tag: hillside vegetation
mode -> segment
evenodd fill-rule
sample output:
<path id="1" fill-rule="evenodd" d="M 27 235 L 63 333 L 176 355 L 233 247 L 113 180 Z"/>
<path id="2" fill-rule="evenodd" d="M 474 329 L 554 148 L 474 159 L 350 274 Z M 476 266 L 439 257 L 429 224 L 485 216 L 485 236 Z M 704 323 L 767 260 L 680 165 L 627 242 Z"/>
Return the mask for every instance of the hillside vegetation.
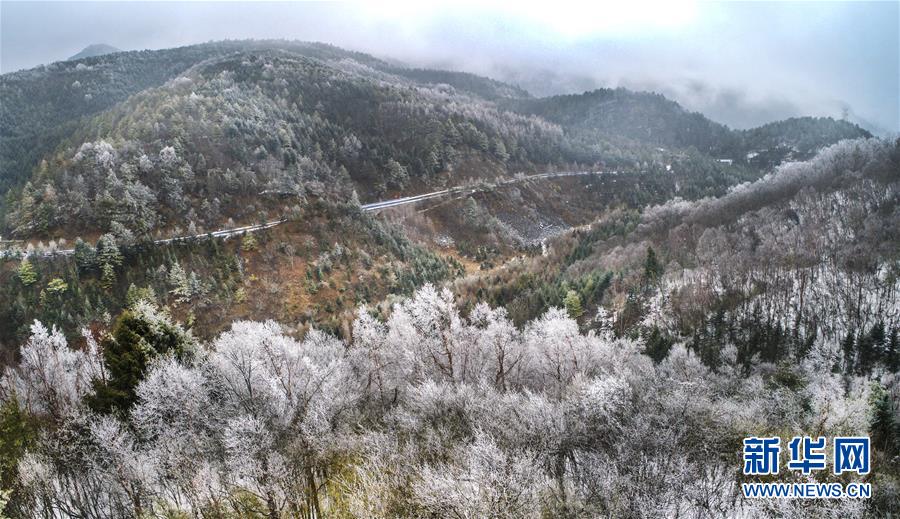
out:
<path id="1" fill-rule="evenodd" d="M 575 96 L 536 98 L 516 87 L 466 73 L 414 69 L 320 44 L 243 41 L 91 57 L 0 76 L 0 187 L 5 193 L 0 263 L 0 513 L 15 517 L 147 518 L 432 517 L 880 517 L 900 514 L 900 141 L 880 140 L 842 120 L 799 118 L 734 132 L 655 94 L 604 89 Z M 872 483 L 872 500 L 742 500 L 741 439 L 750 436 L 871 436 L 872 472 L 861 477 L 783 470 L 771 480 L 792 483 Z M 448 188 L 467 185 L 466 193 L 370 214 L 360 204 Z M 209 232 L 274 220 L 281 224 L 219 240 Z M 552 171 L 590 171 L 590 175 L 535 179 L 524 175 Z"/>
<path id="2" fill-rule="evenodd" d="M 0 179 L 7 188 L 3 236 L 24 240 L 13 244 L 0 274 L 5 322 L 0 338 L 9 358 L 34 318 L 53 320 L 74 340 L 81 326 L 99 326 L 122 309 L 130 286 L 152 288 L 159 303 L 177 306 L 181 298 L 165 274 L 177 265 L 193 283 L 203 305 L 218 308 L 220 313 L 185 312 L 201 337 L 209 337 L 231 318 L 270 316 L 264 309 L 276 309 L 285 319 L 337 328 L 347 306 L 460 273 L 459 264 L 427 275 L 425 267 L 457 261 L 487 269 L 516 254 L 532 254 L 540 241 L 573 226 L 584 224 L 611 207 L 632 211 L 679 196 L 689 200 L 724 194 L 730 186 L 757 178 L 765 172 L 757 162 L 721 163 L 728 149 L 747 148 L 743 136 L 658 96 L 624 91 L 600 91 L 579 96 L 534 99 L 515 87 L 469 74 L 407 68 L 326 45 L 276 41 L 214 42 L 162 51 L 119 52 L 3 75 L 0 81 L 3 152 Z M 357 203 L 470 183 L 485 187 L 468 199 L 436 204 L 425 213 L 401 212 L 387 224 L 434 252 L 417 265 L 408 263 L 411 254 L 371 249 L 371 230 L 334 239 L 322 238 L 321 214 L 347 222 L 355 218 L 347 208 Z M 235 244 L 219 259 L 200 259 L 196 253 L 203 245 L 152 247 L 149 241 L 286 218 L 294 224 L 254 239 L 278 248 L 266 255 L 268 268 L 285 276 L 297 276 L 299 259 L 306 270 L 295 284 L 272 284 L 262 292 L 231 274 L 236 258 L 253 252 Z M 758 129 L 767 147 L 798 145 L 805 153 L 855 132 L 849 124 L 809 119 L 799 132 L 796 120 Z M 338 305 L 316 285 L 329 282 L 343 291 L 346 283 L 318 265 L 335 244 L 371 259 L 347 264 L 346 280 L 352 285 L 381 272 L 368 294 L 345 293 Z M 493 190 L 493 182 L 523 172 L 596 169 L 610 174 L 591 179 L 550 181 Z M 46 262 L 40 254 L 75 246 L 76 255 Z M 23 263 L 15 251 L 39 253 Z M 76 308 L 67 304 L 71 297 L 84 302 Z M 258 300 L 250 310 L 242 300 Z"/>
<path id="3" fill-rule="evenodd" d="M 20 237 L 42 237 L 63 230 L 75 234 L 91 230 L 121 234 L 126 229 L 139 236 L 177 220 L 203 224 L 190 210 L 215 220 L 221 211 L 200 206 L 217 202 L 230 213 L 240 205 L 228 203 L 237 192 L 254 198 L 265 190 L 301 196 L 321 185 L 347 186 L 348 177 L 363 199 L 494 176 L 498 173 L 577 165 L 644 170 L 656 163 L 658 168 L 695 149 L 694 163 L 728 158 L 761 171 L 786 158 L 807 159 L 815 150 L 838 140 L 869 135 L 850 123 L 802 118 L 743 132 L 731 131 L 658 95 L 615 90 L 604 90 L 573 96 L 533 99 L 520 89 L 470 74 L 401 68 L 368 56 L 318 44 L 261 41 L 213 43 L 160 51 L 120 52 L 8 74 L 0 77 L 1 188 L 8 191 L 4 205 L 6 231 Z M 73 200 L 61 200 L 57 193 L 72 193 Z"/>

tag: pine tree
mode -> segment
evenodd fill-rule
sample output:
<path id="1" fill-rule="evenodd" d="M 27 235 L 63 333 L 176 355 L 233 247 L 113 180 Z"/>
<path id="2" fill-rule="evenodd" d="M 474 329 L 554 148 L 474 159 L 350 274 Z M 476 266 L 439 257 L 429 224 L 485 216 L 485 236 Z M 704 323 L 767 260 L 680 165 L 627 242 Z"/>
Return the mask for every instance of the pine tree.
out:
<path id="1" fill-rule="evenodd" d="M 877 357 L 877 351 L 875 345 L 875 343 L 870 334 L 864 334 L 858 339 L 856 347 L 857 351 L 857 372 L 862 375 L 868 374 L 871 370 Z"/>
<path id="2" fill-rule="evenodd" d="M 900 449 L 900 424 L 895 417 L 892 400 L 890 394 L 881 384 L 876 382 L 872 386 L 869 400 L 871 411 L 870 424 L 870 431 L 874 448 L 885 455 L 888 460 L 896 455 Z"/>
<path id="3" fill-rule="evenodd" d="M 168 275 L 168 281 L 171 286 L 170 293 L 174 296 L 178 302 L 185 302 L 190 301 L 192 295 L 187 273 L 177 260 L 170 268 Z"/>
<path id="4" fill-rule="evenodd" d="M 150 363 L 156 356 L 172 352 L 176 357 L 183 358 L 190 350 L 193 345 L 192 337 L 153 305 L 148 303 L 141 303 L 134 309 L 125 310 L 116 321 L 111 332 L 102 342 L 103 359 L 108 371 L 107 380 L 93 380 L 95 394 L 88 398 L 89 407 L 98 412 L 127 411 L 136 400 L 135 391 Z"/>
<path id="5" fill-rule="evenodd" d="M 579 294 L 573 290 L 569 290 L 566 295 L 563 302 L 568 314 L 574 319 L 579 317 L 583 314 L 583 310 Z"/>
<path id="6" fill-rule="evenodd" d="M 674 343 L 674 340 L 656 326 L 654 326 L 651 332 L 645 340 L 644 353 L 657 363 L 665 359 Z"/>
<path id="7" fill-rule="evenodd" d="M 386 180 L 388 185 L 397 189 L 401 189 L 405 187 L 409 180 L 409 175 L 407 169 L 398 162 L 393 159 L 389 159 L 387 165 L 387 176 Z"/>
<path id="8" fill-rule="evenodd" d="M 664 271 L 664 269 L 657 257 L 655 250 L 651 247 L 648 246 L 646 257 L 644 264 L 644 280 L 649 285 L 655 284 L 661 277 Z"/>
<path id="9" fill-rule="evenodd" d="M 884 351 L 884 347 L 886 346 L 886 328 L 883 321 L 877 321 L 870 330 L 869 335 L 875 349 L 875 353 L 877 357 L 881 357 Z"/>
<path id="10" fill-rule="evenodd" d="M 503 140 L 497 137 L 493 141 L 492 146 L 494 155 L 502 162 L 506 162 L 509 158 L 509 154 L 503 141 Z"/>
<path id="11" fill-rule="evenodd" d="M 111 265 L 114 269 L 122 264 L 123 258 L 116 242 L 115 237 L 111 234 L 104 234 L 98 241 L 96 249 L 97 254 L 97 258 L 101 266 L 106 265 Z"/>
<path id="12" fill-rule="evenodd" d="M 0 488 L 13 488 L 18 471 L 18 462 L 32 446 L 37 439 L 37 432 L 33 418 L 19 404 L 16 398 L 9 398 L 0 404 Z M 3 509 L 2 496 L 0 496 L 0 516 L 2 516 Z"/>
<path id="13" fill-rule="evenodd" d="M 53 278 L 47 285 L 46 291 L 54 294 L 58 294 L 64 292 L 68 289 L 68 285 L 65 281 L 60 278 Z"/>
<path id="14" fill-rule="evenodd" d="M 18 276 L 23 285 L 28 286 L 34 284 L 37 280 L 37 274 L 33 266 L 26 256 L 21 262 L 18 268 L 17 273 Z"/>
<path id="15" fill-rule="evenodd" d="M 104 234 L 98 241 L 96 249 L 97 253 L 97 260 L 100 267 L 101 275 L 101 285 L 107 292 L 115 285 L 116 277 L 115 269 L 122 264 L 123 259 L 115 240 L 114 236 L 110 234 Z"/>
<path id="16" fill-rule="evenodd" d="M 246 233 L 243 237 L 241 247 L 244 252 L 256 251 L 258 244 L 256 239 L 252 233 Z"/>
<path id="17" fill-rule="evenodd" d="M 425 166 L 429 173 L 435 173 L 439 171 L 441 167 L 441 163 L 439 150 L 437 148 L 433 147 L 427 156 Z"/>
<path id="18" fill-rule="evenodd" d="M 146 301 L 152 303 L 156 303 L 156 294 L 153 288 L 150 286 L 144 288 L 138 287 L 131 283 L 127 291 L 125 300 L 126 302 L 126 308 L 131 308 L 141 301 Z"/>
<path id="19" fill-rule="evenodd" d="M 87 272 L 93 270 L 97 265 L 97 254 L 95 249 L 80 238 L 78 238 L 75 243 L 73 256 L 75 263 L 80 272 Z"/>
<path id="20" fill-rule="evenodd" d="M 844 373 L 849 374 L 853 372 L 854 367 L 855 345 L 855 332 L 850 329 L 842 342 L 842 348 L 844 359 Z"/>
<path id="21" fill-rule="evenodd" d="M 104 263 L 101 268 L 101 278 L 100 280 L 101 286 L 106 292 L 110 291 L 115 284 L 116 278 L 115 270 L 111 264 Z"/>
<path id="22" fill-rule="evenodd" d="M 490 143 L 487 135 L 476 128 L 473 128 L 474 132 L 474 136 L 475 144 L 477 148 L 483 151 L 488 152 Z"/>
<path id="23" fill-rule="evenodd" d="M 888 370 L 895 373 L 900 370 L 900 337 L 898 337 L 898 329 L 893 327 L 888 342 L 885 357 L 885 363 Z"/>

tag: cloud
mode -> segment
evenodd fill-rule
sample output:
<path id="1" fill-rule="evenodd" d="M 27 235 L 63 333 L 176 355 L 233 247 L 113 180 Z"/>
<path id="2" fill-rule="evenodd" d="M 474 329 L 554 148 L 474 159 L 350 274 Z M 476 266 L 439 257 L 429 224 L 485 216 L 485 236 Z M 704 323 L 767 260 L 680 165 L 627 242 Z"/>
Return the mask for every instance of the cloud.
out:
<path id="1" fill-rule="evenodd" d="M 900 132 L 900 27 L 900 2 L 754 3 L 669 2 L 651 1 L 622 3 L 524 2 L 514 5 L 488 0 L 479 2 L 448 3 L 398 2 L 351 4 L 336 3 L 224 2 L 100 3 L 4 3 L 0 25 L 0 70 L 6 72 L 68 57 L 91 43 L 106 43 L 124 49 L 162 48 L 227 38 L 284 38 L 321 41 L 421 66 L 449 68 L 487 75 L 520 84 L 537 95 L 588 90 L 600 86 L 627 86 L 658 91 L 721 122 L 740 127 L 795 115 L 840 115 L 846 111 L 876 127 Z"/>

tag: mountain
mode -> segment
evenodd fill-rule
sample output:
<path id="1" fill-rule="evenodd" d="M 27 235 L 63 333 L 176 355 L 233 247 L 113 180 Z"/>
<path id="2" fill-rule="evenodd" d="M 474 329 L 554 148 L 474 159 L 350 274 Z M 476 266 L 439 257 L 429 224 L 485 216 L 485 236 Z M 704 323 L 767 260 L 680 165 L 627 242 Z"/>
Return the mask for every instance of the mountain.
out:
<path id="1" fill-rule="evenodd" d="M 21 360 L 0 375 L 4 430 L 0 478 L 7 490 L 6 512 L 12 517 L 52 516 L 55 511 L 107 517 L 142 517 L 149 509 L 184 515 L 278 516 L 405 517 L 769 517 L 773 512 L 796 518 L 893 516 L 900 506 L 895 489 L 900 480 L 897 393 L 900 370 L 900 235 L 900 141 L 848 139 L 720 196 L 693 201 L 674 199 L 635 210 L 608 207 L 595 223 L 548 240 L 542 251 L 437 288 L 429 283 L 409 294 L 357 307 L 337 329 L 297 328 L 278 307 L 259 310 L 277 320 L 236 320 L 204 341 L 194 336 L 194 319 L 179 321 L 151 289 L 133 289 L 120 316 L 75 340 L 41 322 L 32 323 L 21 345 Z M 847 480 L 871 485 L 870 499 L 740 499 L 739 487 L 756 478 L 742 473 L 741 445 L 747 438 L 800 436 L 808 430 L 827 441 L 851 435 L 868 439 L 865 476 L 820 469 L 815 480 L 784 462 L 777 481 L 795 488 L 817 484 L 839 489 Z M 367 261 L 362 251 L 378 251 L 376 241 L 351 252 L 334 246 L 317 265 L 322 271 Z M 186 280 L 176 293 L 200 315 L 222 311 L 191 294 L 197 276 L 173 265 L 167 275 Z M 361 219 L 332 213 L 326 239 L 344 239 Z M 60 305 L 61 281 L 47 286 L 41 305 Z M 208 241 L 198 255 L 217 262 L 224 251 L 218 241 Z M 227 255 L 217 269 L 239 281 L 240 263 Z M 300 219 L 290 233 L 261 238 L 281 241 L 309 227 Z M 267 287 L 296 284 L 297 277 L 273 276 Z M 250 262 L 265 261 L 271 250 L 239 257 Z M 348 271 L 315 286 L 325 291 Z M 85 485 L 103 498 L 84 500 Z M 336 290 L 328 296 L 335 302 L 347 294 Z"/>
<path id="2" fill-rule="evenodd" d="M 795 118 L 771 123 L 755 129 L 736 131 L 708 119 L 701 114 L 687 111 L 675 102 L 657 94 L 645 92 L 632 92 L 623 88 L 595 90 L 578 95 L 564 95 L 536 99 L 510 100 L 506 105 L 518 112 L 536 115 L 561 125 L 580 138 L 589 141 L 601 138 L 627 138 L 655 145 L 684 149 L 691 147 L 717 158 L 745 164 L 765 170 L 775 166 L 785 160 L 803 160 L 811 158 L 819 149 L 843 139 L 867 138 L 872 136 L 869 132 L 851 123 L 827 118 Z"/>
<path id="3" fill-rule="evenodd" d="M 612 325 L 617 333 L 640 332 L 656 326 L 687 339 L 707 329 L 711 315 L 739 320 L 761 310 L 767 323 L 801 336 L 805 334 L 835 342 L 851 331 L 868 329 L 880 321 L 900 324 L 900 300 L 895 293 L 900 255 L 900 238 L 896 231 L 900 222 L 900 142 L 861 139 L 842 141 L 823 150 L 807 161 L 787 163 L 761 179 L 732 188 L 727 194 L 690 201 L 677 197 L 633 211 L 609 205 L 594 223 L 553 238 L 545 245 L 548 252 L 487 279 L 473 279 L 474 283 L 458 285 L 463 300 L 484 300 L 507 309 L 515 322 L 525 322 L 562 303 L 568 289 L 578 291 L 588 327 Z M 616 318 L 610 323 L 591 320 L 599 306 Z M 652 274 L 648 269 L 648 248 L 654 249 Z M 861 290 L 869 294 L 865 299 L 852 296 Z M 826 323 L 820 316 L 835 313 Z M 775 348 L 782 355 L 787 348 Z"/>
<path id="4" fill-rule="evenodd" d="M 656 94 L 618 89 L 540 98 L 505 83 L 458 72 L 415 69 L 322 44 L 243 41 L 97 56 L 0 76 L 0 177 L 4 192 L 0 279 L 0 512 L 11 517 L 282 516 L 323 517 L 888 517 L 900 512 L 900 234 L 900 140 L 877 139 L 846 121 L 801 117 L 737 132 Z M 790 500 L 740 499 L 743 437 L 869 437 L 872 469 L 867 475 L 816 473 L 817 484 L 872 483 L 872 499 Z M 810 476 L 788 466 L 776 481 L 808 489 Z"/>
<path id="5" fill-rule="evenodd" d="M 517 88 L 471 74 L 410 68 L 323 44 L 277 41 L 229 41 L 155 51 L 119 52 L 0 76 L 0 180 L 3 190 L 3 235 L 21 240 L 11 246 L 40 253 L 79 245 L 79 254 L 41 263 L 35 284 L 16 283 L 18 264 L 7 260 L 2 273 L 7 328 L 1 341 L 20 337 L 35 317 L 65 325 L 67 333 L 123 307 L 131 287 L 151 287 L 160 299 L 181 307 L 202 335 L 217 332 L 229 317 L 262 315 L 263 308 L 282 308 L 286 319 L 338 329 L 347 309 L 400 289 L 406 294 L 421 284 L 491 267 L 517 254 L 532 253 L 542 241 L 569 228 L 587 224 L 608 207 L 635 210 L 679 196 L 691 200 L 723 195 L 733 186 L 760 178 L 780 155 L 808 153 L 843 138 L 865 135 L 859 128 L 828 120 L 796 120 L 750 133 L 734 132 L 655 94 L 613 90 L 537 99 Z M 228 244 L 214 262 L 202 257 L 202 244 L 153 246 L 152 241 L 276 220 L 295 222 L 264 234 L 259 244 Z M 402 210 L 381 229 L 359 214 L 355 204 L 437 190 L 450 186 L 477 186 L 471 194 L 416 211 Z M 35 305 L 55 278 L 86 303 L 64 314 L 56 304 Z M 596 170 L 607 174 L 508 184 L 520 173 Z M 283 277 L 307 279 L 297 286 L 255 282 L 262 267 Z M 325 236 L 336 230 L 322 219 L 337 219 L 359 229 L 330 242 Z M 185 299 L 222 309 L 191 318 L 193 309 L 177 301 Z M 763 162 L 745 160 L 747 149 L 778 151 Z M 98 260 L 101 251 L 120 249 L 123 256 Z M 334 257 L 347 258 L 341 269 L 334 266 Z M 256 301 L 256 308 L 246 308 L 246 297 Z M 343 295 L 335 305 L 332 289 Z"/>
<path id="6" fill-rule="evenodd" d="M 785 160 L 806 160 L 814 156 L 824 145 L 845 139 L 866 138 L 872 137 L 871 133 L 848 121 L 825 118 L 802 117 L 773 122 L 754 129 L 744 130 L 741 134 L 746 162 L 763 166 L 778 164 Z"/>
<path id="7" fill-rule="evenodd" d="M 734 134 L 728 128 L 705 118 L 702 114 L 688 112 L 676 103 L 658 94 L 629 91 L 623 88 L 595 90 L 578 95 L 566 95 L 535 99 L 512 101 L 511 108 L 521 113 L 531 113 L 561 125 L 586 139 L 602 136 L 609 138 L 626 138 L 654 145 L 684 148 L 692 146 L 703 152 L 718 156 L 727 156 L 736 145 Z"/>
<path id="8" fill-rule="evenodd" d="M 117 222 L 139 236 L 201 211 L 202 202 L 215 198 L 228 205 L 221 188 L 230 182 L 232 195 L 239 185 L 219 175 L 243 175 L 241 191 L 279 191 L 300 196 L 323 185 L 356 189 L 363 199 L 463 182 L 467 178 L 491 178 L 501 173 L 578 164 L 633 168 L 649 163 L 668 164 L 689 149 L 697 149 L 696 161 L 728 160 L 744 164 L 750 148 L 769 161 L 748 163 L 763 172 L 785 148 L 768 145 L 783 130 L 800 131 L 787 123 L 745 133 L 731 131 L 658 95 L 617 90 L 599 90 L 581 95 L 534 99 L 520 89 L 470 74 L 402 68 L 368 56 L 318 44 L 263 41 L 214 43 L 160 51 L 124 52 L 5 75 L 0 80 L 2 134 L 2 186 L 13 191 L 4 205 L 6 229 L 21 238 L 54 231 L 64 220 L 69 231 L 109 230 L 120 207 L 97 215 L 100 194 L 130 191 L 129 197 L 112 195 L 115 200 L 134 205 L 133 217 L 149 220 Z M 866 135 L 855 126 L 847 125 L 809 133 L 802 154 L 843 138 Z M 113 162 L 82 162 L 101 141 Z M 55 205 L 52 192 L 78 192 L 66 208 Z M 161 166 L 160 152 L 171 147 L 178 162 Z M 108 173 L 127 164 L 129 173 L 117 172 L 114 182 Z M 806 126 L 829 126 L 828 120 L 812 120 Z"/>
<path id="9" fill-rule="evenodd" d="M 194 65 L 209 59 L 245 50 L 279 48 L 325 60 L 352 59 L 356 62 L 371 65 L 379 62 L 370 57 L 322 44 L 264 41 L 249 42 L 220 42 L 154 51 L 129 51 L 87 58 L 75 63 L 66 61 L 17 72 L 0 75 L 0 191 L 5 192 L 24 183 L 43 157 L 68 138 L 84 118 L 99 113 L 143 90 L 161 85 Z"/>
<path id="10" fill-rule="evenodd" d="M 91 44 L 76 54 L 68 58 L 67 61 L 73 61 L 85 58 L 100 56 L 118 52 L 122 52 L 118 48 L 105 44 L 99 43 L 101 44 Z"/>

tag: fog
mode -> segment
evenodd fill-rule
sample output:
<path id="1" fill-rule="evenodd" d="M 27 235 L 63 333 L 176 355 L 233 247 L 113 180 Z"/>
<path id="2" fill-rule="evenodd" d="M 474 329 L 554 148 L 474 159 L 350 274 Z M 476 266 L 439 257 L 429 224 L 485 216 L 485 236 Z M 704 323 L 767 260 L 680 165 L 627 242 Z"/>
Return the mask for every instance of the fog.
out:
<path id="1" fill-rule="evenodd" d="M 591 88 L 620 86 L 657 91 L 732 127 L 744 128 L 795 115 L 843 116 L 878 133 L 900 132 L 900 2 L 801 3 L 746 3 L 632 2 L 615 5 L 581 5 L 558 2 L 499 4 L 490 2 L 420 5 L 410 1 L 375 5 L 332 3 L 26 3 L 0 2 L 0 70 L 4 73 L 67 58 L 91 43 L 105 43 L 124 50 L 164 48 L 220 39 L 284 38 L 325 42 L 417 66 L 439 67 L 474 72 L 518 84 L 535 95 L 580 92 Z"/>

